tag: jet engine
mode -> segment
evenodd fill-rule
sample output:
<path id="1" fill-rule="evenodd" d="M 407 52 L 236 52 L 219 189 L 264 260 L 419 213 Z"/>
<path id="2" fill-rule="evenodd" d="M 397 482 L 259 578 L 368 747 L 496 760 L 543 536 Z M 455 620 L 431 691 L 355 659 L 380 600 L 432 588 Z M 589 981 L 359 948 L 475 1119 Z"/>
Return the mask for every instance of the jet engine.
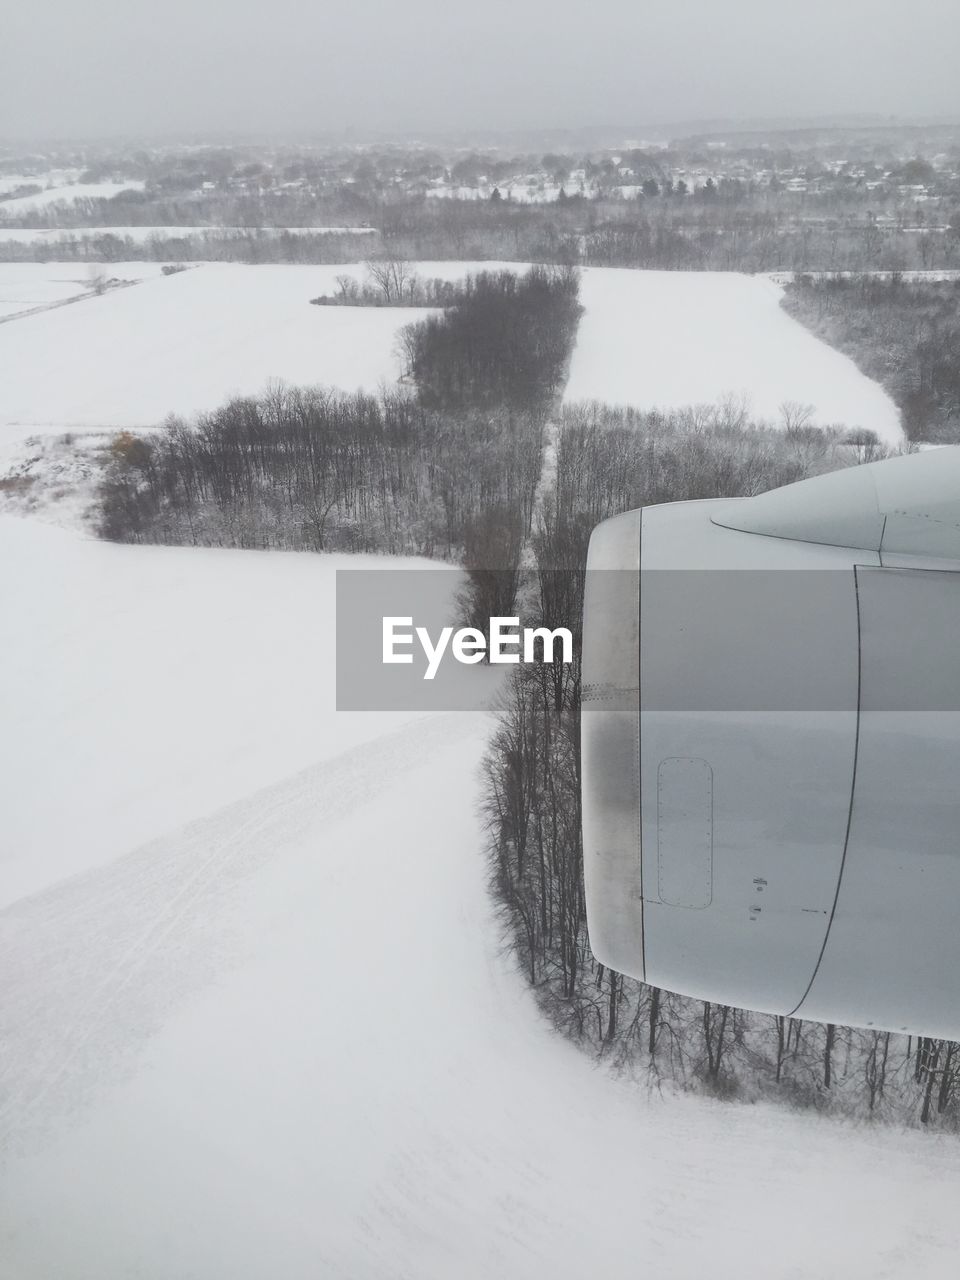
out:
<path id="1" fill-rule="evenodd" d="M 960 448 L 941 448 L 841 470 L 745 499 L 697 501 L 651 506 L 606 520 L 591 535 L 584 609 L 582 723 L 584 861 L 589 934 L 597 960 L 624 974 L 691 996 L 777 1014 L 960 1039 Z"/>

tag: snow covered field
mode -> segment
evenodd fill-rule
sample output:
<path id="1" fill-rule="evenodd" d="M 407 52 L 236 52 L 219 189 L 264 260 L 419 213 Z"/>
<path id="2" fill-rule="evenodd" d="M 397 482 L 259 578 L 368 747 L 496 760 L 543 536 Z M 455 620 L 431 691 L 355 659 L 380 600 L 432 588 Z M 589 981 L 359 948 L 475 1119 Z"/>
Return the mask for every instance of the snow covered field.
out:
<path id="1" fill-rule="evenodd" d="M 333 714 L 335 569 L 363 567 L 366 558 L 126 547 L 86 540 L 71 532 L 0 516 L 0 774 L 8 800 L 4 805 L 4 839 L 0 844 L 0 904 L 110 859 L 161 832 L 382 731 L 374 716 Z M 319 678 L 304 676 L 315 665 Z"/>
<path id="2" fill-rule="evenodd" d="M 865 377 L 850 359 L 815 338 L 779 307 L 780 288 L 768 278 L 728 273 L 686 273 L 593 268 L 584 271 L 580 298 L 585 307 L 564 400 L 594 399 L 644 408 L 669 408 L 717 401 L 725 396 L 745 397 L 753 414 L 775 421 L 784 402 L 814 405 L 814 423 L 870 428 L 886 443 L 901 443 L 902 435 L 898 408 L 880 385 Z"/>
<path id="3" fill-rule="evenodd" d="M 381 383 L 393 384 L 400 371 L 396 342 L 399 329 L 429 313 L 415 308 L 315 307 L 309 299 L 336 291 L 337 275 L 367 276 L 364 263 L 321 266 L 254 266 L 218 263 L 199 266 L 163 277 L 157 264 L 103 264 L 108 275 L 136 278 L 130 269 L 139 266 L 145 282 L 132 289 L 114 290 L 76 305 L 0 324 L 0 446 L 5 426 L 53 431 L 152 426 L 172 412 L 188 415 L 215 407 L 230 395 L 261 392 L 270 380 L 376 391 Z M 0 263 L 0 281 L 18 279 L 21 293 L 32 270 L 39 282 L 75 272 L 82 278 L 89 270 L 85 265 L 17 264 L 16 269 Z M 500 267 L 501 263 L 417 263 L 420 276 L 459 279 L 473 269 Z"/>
<path id="4" fill-rule="evenodd" d="M 83 171 L 77 168 L 61 168 L 57 169 L 49 169 L 41 173 L 24 174 L 19 172 L 0 175 L 0 199 L 25 186 L 52 187 L 61 187 L 77 183 Z"/>
<path id="5" fill-rule="evenodd" d="M 45 264 L 23 263 L 0 263 L 0 319 L 30 312 L 80 297 L 93 291 L 98 277 L 128 281 L 136 281 L 160 278 L 163 272 L 159 263 L 132 262 L 128 263 L 63 263 Z"/>
<path id="6" fill-rule="evenodd" d="M 344 1279 L 355 1280 L 580 1280 L 584 1276 L 780 1280 L 954 1278 L 960 1233 L 955 1207 L 960 1151 L 955 1139 L 847 1127 L 807 1114 L 650 1093 L 613 1080 L 545 1027 L 522 980 L 502 954 L 486 888 L 477 805 L 478 765 L 490 724 L 483 714 L 396 717 L 332 714 L 330 579 L 337 560 L 312 556 L 105 546 L 27 522 L 0 518 L 0 688 L 4 787 L 0 987 L 4 1049 L 0 1064 L 0 1271 L 5 1280 Z"/>
<path id="7" fill-rule="evenodd" d="M 187 414 L 214 407 L 230 394 L 257 393 L 270 379 L 371 390 L 398 377 L 397 330 L 425 313 L 415 310 L 310 307 L 309 298 L 334 291 L 338 274 L 366 275 L 362 264 L 324 266 L 260 266 L 209 264 L 163 278 L 155 264 L 104 264 L 108 274 L 145 280 L 142 285 L 0 326 L 0 425 L 54 430 L 155 425 L 171 412 Z M 819 341 L 780 309 L 778 286 L 765 277 L 590 268 L 583 271 L 582 300 L 585 308 L 565 396 L 568 401 L 593 398 L 645 407 L 674 407 L 745 395 L 754 414 L 776 420 L 783 401 L 815 405 L 815 422 L 873 428 L 885 442 L 900 441 L 899 411 L 881 387 L 864 376 L 849 359 Z M 90 272 L 86 265 L 21 264 L 0 266 L 0 311 L 29 297 L 32 270 L 36 293 L 68 287 Z M 472 269 L 521 268 L 523 263 L 417 263 L 422 277 L 459 278 Z"/>
<path id="8" fill-rule="evenodd" d="M 36 193 L 12 198 L 0 199 L 0 216 L 14 214 L 19 215 L 60 202 L 71 202 L 81 198 L 108 199 L 124 191 L 144 189 L 144 182 L 137 180 L 126 180 L 121 182 L 109 182 L 91 183 L 71 182 L 61 185 L 52 185 Z M 42 179 L 28 179 L 22 180 L 26 183 L 35 181 L 39 184 Z"/>
<path id="9" fill-rule="evenodd" d="M 55 428 L 138 427 L 157 424 L 170 412 L 189 414 L 215 407 L 229 395 L 260 392 L 271 378 L 306 384 L 324 383 L 348 390 L 375 390 L 381 381 L 394 382 L 400 370 L 395 345 L 398 329 L 426 313 L 416 310 L 311 307 L 310 298 L 335 289 L 335 278 L 345 267 L 255 266 L 210 264 L 89 299 L 78 305 L 34 315 L 0 327 L 0 424 Z"/>

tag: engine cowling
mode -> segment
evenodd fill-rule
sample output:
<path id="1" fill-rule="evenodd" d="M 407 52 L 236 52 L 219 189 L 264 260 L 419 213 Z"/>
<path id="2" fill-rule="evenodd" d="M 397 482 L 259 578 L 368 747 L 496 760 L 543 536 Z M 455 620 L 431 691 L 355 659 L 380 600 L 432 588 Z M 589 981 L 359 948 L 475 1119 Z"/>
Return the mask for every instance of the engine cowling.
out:
<path id="1" fill-rule="evenodd" d="M 955 1038 L 960 1035 L 960 449 L 951 447 L 852 468 L 747 499 L 675 503 L 627 513 L 598 525 L 590 544 L 584 616 L 582 726 L 585 883 L 591 945 L 601 963 L 648 982 L 700 998 L 780 1014 Z"/>

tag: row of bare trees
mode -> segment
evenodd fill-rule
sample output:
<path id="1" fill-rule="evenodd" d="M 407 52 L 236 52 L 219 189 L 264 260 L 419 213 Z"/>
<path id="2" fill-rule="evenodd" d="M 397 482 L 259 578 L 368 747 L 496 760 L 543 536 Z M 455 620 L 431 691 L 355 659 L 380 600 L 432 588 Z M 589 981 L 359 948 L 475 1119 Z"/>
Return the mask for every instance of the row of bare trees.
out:
<path id="1" fill-rule="evenodd" d="M 331 306 L 381 307 L 425 307 L 446 308 L 455 305 L 460 293 L 460 282 L 434 278 L 422 279 L 412 264 L 404 260 L 387 258 L 367 261 L 365 280 L 346 274 L 337 275 L 335 293 L 321 295 L 310 300 L 314 305 Z"/>
<path id="2" fill-rule="evenodd" d="M 161 431 L 142 438 L 122 434 L 113 444 L 114 459 L 101 490 L 100 532 L 111 540 L 218 546 L 427 555 L 458 561 L 493 507 L 502 507 L 520 528 L 528 528 L 540 463 L 542 424 L 531 414 L 466 411 L 455 417 L 422 407 L 413 396 L 396 391 L 377 397 L 280 386 L 258 397 L 234 400 L 190 423 L 171 419 Z"/>

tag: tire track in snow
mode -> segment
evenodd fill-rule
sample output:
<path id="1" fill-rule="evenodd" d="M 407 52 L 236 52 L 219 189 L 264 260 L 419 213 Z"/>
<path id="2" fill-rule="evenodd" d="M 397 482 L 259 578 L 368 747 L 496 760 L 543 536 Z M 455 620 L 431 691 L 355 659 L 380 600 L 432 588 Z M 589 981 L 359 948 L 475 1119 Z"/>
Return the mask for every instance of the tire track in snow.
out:
<path id="1" fill-rule="evenodd" d="M 91 289 L 70 297 L 36 305 L 24 310 L 0 316 L 0 325 L 52 310 L 57 309 L 102 296 L 106 290 Z M 142 282 L 138 281 L 119 281 L 109 289 L 125 288 Z"/>
<path id="2" fill-rule="evenodd" d="M 50 1120 L 78 1111 L 115 1078 L 133 1068 L 146 1041 L 176 1004 L 246 954 L 253 944 L 240 933 L 231 917 L 230 896 L 257 868 L 278 854 L 320 815 L 328 821 L 330 832 L 370 796 L 396 785 L 405 774 L 468 735 L 475 717 L 448 713 L 421 719 L 371 743 L 363 744 L 146 845 L 103 868 L 76 877 L 0 911 L 0 1045 L 0 1154 L 42 1134 Z M 335 852 L 329 847 L 317 851 L 335 866 Z"/>

